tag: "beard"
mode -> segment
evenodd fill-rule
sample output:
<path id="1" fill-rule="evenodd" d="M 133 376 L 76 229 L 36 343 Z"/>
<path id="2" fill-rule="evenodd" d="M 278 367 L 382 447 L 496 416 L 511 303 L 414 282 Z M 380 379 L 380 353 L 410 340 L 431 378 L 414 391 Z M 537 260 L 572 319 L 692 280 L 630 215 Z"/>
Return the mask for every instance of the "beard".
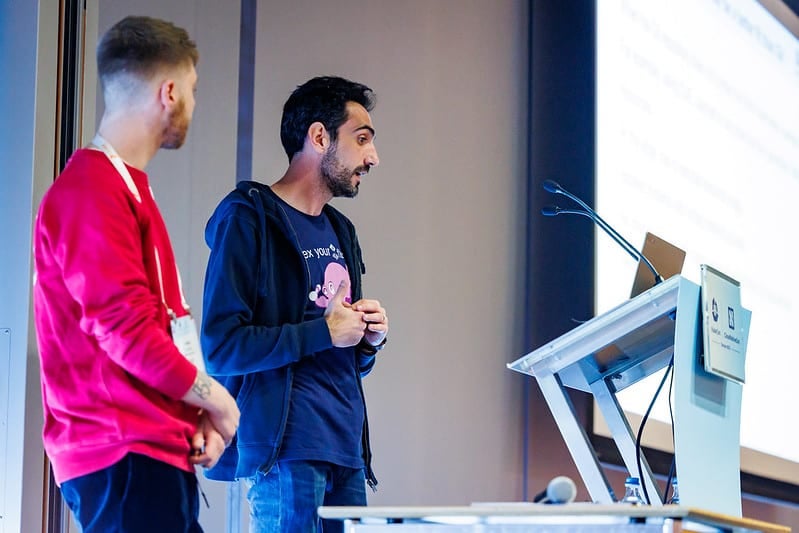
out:
<path id="1" fill-rule="evenodd" d="M 176 149 L 181 147 L 184 143 L 186 138 L 190 120 L 185 111 L 185 100 L 181 99 L 168 118 L 168 122 L 163 131 L 163 140 L 161 144 L 161 148 L 168 149 Z"/>
<path id="2" fill-rule="evenodd" d="M 340 162 L 337 156 L 336 144 L 333 144 L 323 156 L 320 167 L 320 172 L 324 183 L 334 197 L 340 197 L 353 198 L 358 194 L 359 188 L 359 182 L 354 183 L 353 178 L 356 173 L 364 172 L 368 172 L 368 167 L 363 166 L 352 169 L 348 168 Z"/>

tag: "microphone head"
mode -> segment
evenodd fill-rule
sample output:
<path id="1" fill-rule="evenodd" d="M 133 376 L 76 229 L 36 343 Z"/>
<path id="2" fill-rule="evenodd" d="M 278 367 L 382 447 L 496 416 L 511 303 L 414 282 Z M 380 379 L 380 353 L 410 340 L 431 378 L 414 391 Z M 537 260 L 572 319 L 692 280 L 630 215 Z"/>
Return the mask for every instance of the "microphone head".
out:
<path id="1" fill-rule="evenodd" d="M 573 502 L 576 496 L 576 486 L 572 479 L 566 476 L 557 476 L 550 481 L 547 487 L 547 499 L 549 503 L 560 504 L 570 503 Z"/>
<path id="2" fill-rule="evenodd" d="M 560 211 L 560 208 L 556 206 L 546 206 L 541 209 L 541 212 L 543 216 L 552 217 L 558 215 Z"/>
<path id="3" fill-rule="evenodd" d="M 552 193 L 561 193 L 563 189 L 558 183 L 552 180 L 545 180 L 543 183 L 543 187 L 545 191 Z"/>

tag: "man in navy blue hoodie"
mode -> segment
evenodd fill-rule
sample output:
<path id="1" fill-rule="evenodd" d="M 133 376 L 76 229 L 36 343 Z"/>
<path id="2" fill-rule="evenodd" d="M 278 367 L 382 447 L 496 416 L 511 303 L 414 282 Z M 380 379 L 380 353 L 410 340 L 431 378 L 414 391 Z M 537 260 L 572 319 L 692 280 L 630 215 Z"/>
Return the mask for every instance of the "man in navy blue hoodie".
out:
<path id="1" fill-rule="evenodd" d="M 290 161 L 286 173 L 270 187 L 253 181 L 242 181 L 217 207 L 206 228 L 206 240 L 211 250 L 204 289 L 204 309 L 201 340 L 209 373 L 220 380 L 237 400 L 242 415 L 236 439 L 215 467 L 206 472 L 208 478 L 227 481 L 247 479 L 252 532 L 317 531 L 321 522 L 315 510 L 321 505 L 366 505 L 365 483 L 374 488 L 377 482 L 371 468 L 367 418 L 361 380 L 373 367 L 377 351 L 385 344 L 389 322 L 380 301 L 362 298 L 361 277 L 365 270 L 355 228 L 345 216 L 327 203 L 334 197 L 355 197 L 362 178 L 379 162 L 374 142 L 375 131 L 369 114 L 374 104 L 374 93 L 366 86 L 336 77 L 319 77 L 300 85 L 284 104 L 280 138 Z M 325 532 L 341 524 L 324 522 Z"/>

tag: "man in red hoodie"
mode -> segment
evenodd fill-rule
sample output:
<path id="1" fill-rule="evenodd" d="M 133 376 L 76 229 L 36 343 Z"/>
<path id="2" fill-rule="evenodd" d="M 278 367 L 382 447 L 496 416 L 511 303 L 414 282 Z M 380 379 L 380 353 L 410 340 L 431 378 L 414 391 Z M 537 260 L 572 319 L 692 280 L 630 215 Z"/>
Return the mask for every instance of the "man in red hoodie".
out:
<path id="1" fill-rule="evenodd" d="M 197 48 L 185 30 L 165 21 L 144 17 L 127 17 L 112 27 L 101 39 L 97 51 L 98 71 L 106 107 L 96 137 L 90 146 L 76 151 L 41 202 L 34 230 L 35 269 L 34 296 L 35 319 L 40 356 L 44 419 L 43 440 L 57 483 L 84 532 L 105 531 L 198 532 L 199 497 L 194 465 L 213 466 L 237 429 L 240 410 L 225 388 L 205 373 L 194 324 L 182 293 L 179 274 L 165 224 L 156 205 L 144 168 L 160 148 L 175 149 L 183 144 L 195 105 Z"/>

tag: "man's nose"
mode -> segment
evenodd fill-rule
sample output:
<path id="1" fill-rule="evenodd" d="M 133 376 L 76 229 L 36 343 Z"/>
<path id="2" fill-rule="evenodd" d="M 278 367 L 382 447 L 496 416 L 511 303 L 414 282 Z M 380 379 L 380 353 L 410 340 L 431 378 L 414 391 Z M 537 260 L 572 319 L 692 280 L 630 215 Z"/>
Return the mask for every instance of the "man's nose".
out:
<path id="1" fill-rule="evenodd" d="M 379 165 L 379 158 L 376 149 L 374 149 L 365 157 L 365 164 L 371 167 L 375 167 Z"/>

